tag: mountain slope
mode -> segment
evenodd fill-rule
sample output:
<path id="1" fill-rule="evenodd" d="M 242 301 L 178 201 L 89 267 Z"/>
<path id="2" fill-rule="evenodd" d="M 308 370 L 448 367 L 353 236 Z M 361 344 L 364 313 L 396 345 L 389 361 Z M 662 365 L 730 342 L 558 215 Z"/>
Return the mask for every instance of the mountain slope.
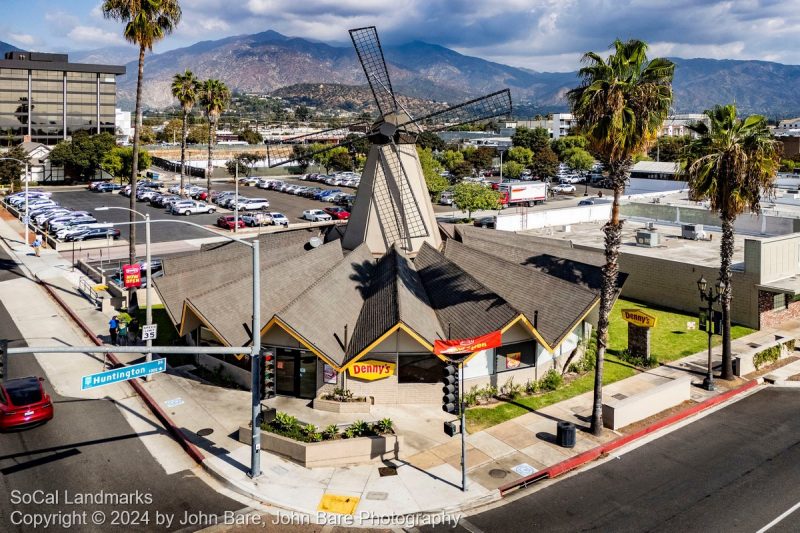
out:
<path id="1" fill-rule="evenodd" d="M 8 43 L 1 41 L 0 42 L 0 58 L 2 58 L 6 52 L 20 50 L 20 49 Z"/>
<path id="2" fill-rule="evenodd" d="M 144 102 L 147 107 L 162 107 L 174 104 L 169 89 L 171 77 L 189 67 L 199 78 L 219 78 L 234 89 L 249 92 L 268 93 L 289 86 L 304 86 L 311 90 L 315 84 L 335 84 L 365 86 L 364 74 L 351 47 L 337 46 L 284 35 L 270 30 L 258 34 L 234 36 L 214 41 L 202 41 L 188 47 L 146 56 Z M 397 93 L 416 98 L 452 104 L 506 87 L 511 89 L 515 106 L 526 116 L 535 112 L 566 110 L 565 92 L 579 83 L 575 72 L 543 73 L 470 57 L 438 45 L 416 41 L 408 43 L 383 47 L 393 86 Z M 783 116 L 800 112 L 800 94 L 791 90 L 800 80 L 800 67 L 760 61 L 746 61 L 699 59 L 675 59 L 677 66 L 674 86 L 675 98 L 673 109 L 677 112 L 699 112 L 718 103 L 736 102 L 744 113 L 760 113 Z M 127 64 L 127 75 L 119 79 L 119 103 L 131 109 L 136 83 L 136 65 L 135 61 Z M 371 105 L 371 97 L 367 99 L 355 107 Z M 302 98 L 294 87 L 292 97 Z M 320 98 L 319 94 L 307 94 L 308 98 Z"/>

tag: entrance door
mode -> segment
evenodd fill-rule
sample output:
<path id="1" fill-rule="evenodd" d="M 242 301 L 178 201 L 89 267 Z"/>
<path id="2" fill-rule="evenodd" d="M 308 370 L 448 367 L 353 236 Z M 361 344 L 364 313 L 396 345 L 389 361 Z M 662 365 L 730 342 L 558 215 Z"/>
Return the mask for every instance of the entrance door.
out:
<path id="1" fill-rule="evenodd" d="M 292 353 L 286 353 L 282 354 L 279 352 L 276 356 L 276 393 L 282 395 L 295 396 L 296 366 L 296 354 Z"/>
<path id="2" fill-rule="evenodd" d="M 305 351 L 277 348 L 276 353 L 276 394 L 311 399 L 315 397 L 317 389 L 316 371 L 317 365 L 317 357 L 313 354 Z"/>
<path id="3" fill-rule="evenodd" d="M 315 355 L 307 352 L 301 355 L 299 359 L 299 385 L 298 396 L 301 398 L 313 399 L 316 395 L 317 385 L 316 375 L 317 359 Z"/>

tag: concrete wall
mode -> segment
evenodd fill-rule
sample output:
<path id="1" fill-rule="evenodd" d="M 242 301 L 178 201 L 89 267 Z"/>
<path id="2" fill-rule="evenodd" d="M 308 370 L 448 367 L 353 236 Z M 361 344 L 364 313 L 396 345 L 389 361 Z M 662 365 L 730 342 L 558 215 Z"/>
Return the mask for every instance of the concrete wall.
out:
<path id="1" fill-rule="evenodd" d="M 745 245 L 745 261 L 747 271 L 758 275 L 762 283 L 766 283 L 800 274 L 800 234 L 792 234 L 757 240 L 746 240 Z"/>
<path id="2" fill-rule="evenodd" d="M 665 382 L 643 392 L 636 394 L 624 399 L 606 398 L 603 403 L 603 423 L 605 427 L 615 430 L 649 417 L 661 411 L 680 404 L 691 398 L 691 376 L 686 376 Z"/>
<path id="3" fill-rule="evenodd" d="M 718 229 L 721 225 L 721 221 L 718 215 L 703 208 L 634 202 L 621 205 L 621 215 L 628 217 L 637 217 L 672 223 L 684 223 L 701 224 Z M 737 217 L 734 227 L 736 231 L 741 233 L 783 235 L 790 234 L 800 229 L 797 219 L 768 215 L 743 214 Z"/>
<path id="4" fill-rule="evenodd" d="M 529 229 L 537 229 L 547 227 L 554 227 L 587 222 L 605 222 L 610 218 L 611 203 L 588 206 L 580 206 L 522 213 L 501 213 L 497 218 L 496 228 L 499 230 L 514 231 Z"/>

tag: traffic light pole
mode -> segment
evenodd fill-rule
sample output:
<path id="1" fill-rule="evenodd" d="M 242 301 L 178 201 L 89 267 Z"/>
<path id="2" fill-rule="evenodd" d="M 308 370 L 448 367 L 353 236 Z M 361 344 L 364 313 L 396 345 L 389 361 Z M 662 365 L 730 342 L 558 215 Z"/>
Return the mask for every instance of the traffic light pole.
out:
<path id="1" fill-rule="evenodd" d="M 460 411 L 461 447 L 461 463 L 462 485 L 462 492 L 466 492 L 466 445 L 465 438 L 466 434 L 465 417 L 465 403 L 463 400 L 463 389 L 464 385 L 463 381 L 464 371 L 463 359 L 459 366 L 459 401 Z"/>

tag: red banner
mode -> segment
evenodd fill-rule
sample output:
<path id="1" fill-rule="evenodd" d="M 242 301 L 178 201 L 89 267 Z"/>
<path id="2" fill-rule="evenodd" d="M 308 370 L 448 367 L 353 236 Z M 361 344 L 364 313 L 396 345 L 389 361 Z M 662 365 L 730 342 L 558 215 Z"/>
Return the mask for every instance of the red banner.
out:
<path id="1" fill-rule="evenodd" d="M 435 340 L 434 347 L 434 353 L 438 355 L 454 355 L 467 354 L 482 350 L 497 347 L 501 345 L 501 331 L 495 331 L 485 335 L 474 338 L 459 339 Z"/>
<path id="2" fill-rule="evenodd" d="M 135 287 L 141 287 L 141 267 L 137 264 L 132 265 L 125 265 L 122 267 L 123 277 L 123 281 L 124 287 L 128 288 Z"/>

